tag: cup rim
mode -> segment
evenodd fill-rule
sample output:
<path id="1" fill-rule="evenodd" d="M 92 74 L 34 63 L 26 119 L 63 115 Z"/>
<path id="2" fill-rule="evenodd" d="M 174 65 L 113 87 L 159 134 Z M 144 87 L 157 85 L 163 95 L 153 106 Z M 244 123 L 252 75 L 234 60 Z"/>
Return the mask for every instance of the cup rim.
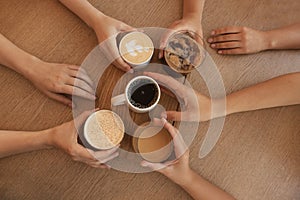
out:
<path id="1" fill-rule="evenodd" d="M 142 138 L 147 138 L 155 136 L 157 133 L 148 137 L 141 137 L 139 136 L 143 135 L 143 131 L 151 127 L 155 127 L 153 124 L 152 126 L 150 122 L 146 122 L 142 124 L 135 130 L 132 140 L 132 145 L 135 152 L 139 154 L 142 158 L 147 160 L 148 156 L 149 155 L 153 155 L 153 153 L 158 153 L 165 150 L 169 153 L 165 155 L 167 160 L 169 158 L 174 150 L 174 146 L 172 142 L 173 139 L 168 131 L 168 130 L 163 127 L 162 128 L 160 131 L 164 130 L 163 129 L 168 132 L 171 138 L 171 140 L 169 143 L 162 147 L 151 152 L 143 153 L 139 152 L 139 140 Z M 135 139 L 136 144 L 133 144 L 134 142 Z M 151 162 L 153 162 L 152 160 Z M 135 145 L 137 146 L 134 146 Z"/>
<path id="2" fill-rule="evenodd" d="M 105 148 L 100 148 L 94 145 L 91 141 L 87 133 L 88 132 L 87 127 L 93 117 L 95 117 L 96 113 L 103 112 L 109 112 L 113 113 L 114 116 L 119 119 L 122 123 L 122 129 L 123 133 L 118 142 L 118 144 L 122 141 L 124 137 L 125 131 L 125 126 L 123 121 L 120 116 L 116 113 L 110 110 L 102 109 L 104 110 L 99 110 L 90 114 L 88 118 L 86 120 L 84 126 L 83 134 L 84 138 L 89 145 L 96 149 L 106 150 L 109 149 L 113 148 L 114 146 L 113 147 Z M 117 145 L 117 144 L 115 145 L 116 147 Z"/>
<path id="3" fill-rule="evenodd" d="M 123 59 L 128 63 L 132 65 L 141 65 L 145 64 L 149 62 L 153 56 L 154 52 L 154 45 L 152 39 L 146 34 L 142 32 L 137 31 L 134 31 L 127 33 L 121 40 L 119 44 L 118 48 L 120 55 L 122 58 Z M 151 50 L 151 54 L 147 60 L 143 62 L 138 63 L 132 62 L 125 58 L 123 55 L 124 52 L 121 52 L 121 48 L 120 48 L 122 43 L 123 43 L 125 37 L 132 34 L 136 34 L 134 33 L 140 33 L 144 35 L 146 37 L 151 41 L 151 46 L 148 48 Z"/>
<path id="4" fill-rule="evenodd" d="M 200 49 L 201 49 L 201 45 L 203 49 L 202 55 L 204 56 L 204 60 L 203 58 L 198 66 L 190 70 L 185 71 L 183 70 L 178 70 L 171 66 L 174 64 L 170 62 L 167 58 L 167 52 L 164 48 L 164 58 L 166 62 L 169 67 L 170 68 L 174 71 L 178 73 L 183 74 L 185 75 L 190 73 L 194 70 L 200 67 L 203 63 L 207 55 L 206 54 L 206 47 L 204 39 L 197 33 L 193 31 L 187 30 L 179 30 L 181 31 L 176 31 L 171 34 L 168 39 L 166 43 L 166 47 L 168 44 L 170 39 L 176 35 L 179 34 L 191 34 L 191 33 L 198 37 L 199 37 L 203 44 L 202 45 L 195 41 Z M 188 35 L 190 37 L 194 40 L 195 40 L 192 36 Z"/>
<path id="5" fill-rule="evenodd" d="M 158 103 L 160 99 L 161 95 L 161 93 L 159 85 L 153 78 L 149 77 L 150 76 L 141 75 L 136 77 L 131 80 L 130 80 L 125 89 L 125 93 L 126 101 L 130 106 L 131 107 L 136 110 L 143 112 L 149 111 L 153 109 Z M 156 100 L 150 107 L 144 108 L 140 108 L 136 107 L 130 103 L 127 91 L 128 91 L 130 84 L 139 79 L 147 79 L 153 82 L 156 86 L 158 90 L 158 96 Z"/>

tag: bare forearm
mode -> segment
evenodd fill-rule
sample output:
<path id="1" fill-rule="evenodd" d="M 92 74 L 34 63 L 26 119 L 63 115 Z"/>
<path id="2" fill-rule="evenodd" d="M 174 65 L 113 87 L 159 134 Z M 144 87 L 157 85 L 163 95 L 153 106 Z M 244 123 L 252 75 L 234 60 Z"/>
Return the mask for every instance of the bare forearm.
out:
<path id="1" fill-rule="evenodd" d="M 241 90 L 231 94 L 227 96 L 227 114 L 235 113 L 240 112 L 274 107 L 291 105 L 300 104 L 300 72 L 291 74 L 280 76 L 247 88 Z"/>
<path id="2" fill-rule="evenodd" d="M 88 25 L 94 29 L 98 20 L 98 18 L 104 16 L 104 14 L 98 10 L 86 0 L 58 0 L 78 16 Z"/>
<path id="3" fill-rule="evenodd" d="M 299 49 L 300 47 L 300 23 L 296 23 L 291 25 L 276 29 L 264 32 L 266 33 L 266 40 L 268 40 L 269 46 L 268 44 L 268 49 Z"/>
<path id="4" fill-rule="evenodd" d="M 12 155 L 41 149 L 50 148 L 49 141 L 48 137 L 49 139 L 50 130 L 45 130 L 47 131 L 30 132 L 16 131 L 0 131 L 0 158 L 1 158 Z"/>
<path id="5" fill-rule="evenodd" d="M 184 0 L 183 11 L 183 17 L 191 16 L 191 15 L 196 18 L 200 21 L 202 20 L 202 14 L 205 1 L 206 0 Z"/>
<path id="6" fill-rule="evenodd" d="M 202 177 L 192 170 L 190 170 L 190 172 L 184 176 L 185 181 L 179 184 L 183 189 L 191 195 L 194 199 L 199 200 L 221 200 L 219 199 L 226 200 L 233 200 L 234 198 L 230 195 L 216 186 L 204 179 Z"/>
<path id="7" fill-rule="evenodd" d="M 33 56 L 19 48 L 11 42 L 1 34 L 0 35 L 0 64 L 4 65 L 25 76 L 29 73 L 31 66 L 35 63 L 40 61 L 39 59 Z"/>

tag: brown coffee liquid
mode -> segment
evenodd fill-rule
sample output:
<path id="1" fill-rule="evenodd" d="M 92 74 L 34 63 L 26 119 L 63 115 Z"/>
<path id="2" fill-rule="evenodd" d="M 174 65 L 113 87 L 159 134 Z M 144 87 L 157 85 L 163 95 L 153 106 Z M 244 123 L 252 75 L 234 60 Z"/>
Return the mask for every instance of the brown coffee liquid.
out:
<path id="1" fill-rule="evenodd" d="M 145 84 L 135 89 L 130 98 L 130 101 L 133 106 L 140 108 L 147 108 L 154 104 L 157 99 L 158 95 L 158 90 L 155 84 L 151 83 L 147 84 Z"/>

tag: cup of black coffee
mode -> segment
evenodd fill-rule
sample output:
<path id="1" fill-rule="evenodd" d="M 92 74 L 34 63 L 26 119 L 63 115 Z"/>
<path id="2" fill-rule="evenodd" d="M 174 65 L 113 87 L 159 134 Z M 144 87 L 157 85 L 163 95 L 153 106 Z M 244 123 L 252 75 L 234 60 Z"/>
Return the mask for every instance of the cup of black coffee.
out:
<path id="1" fill-rule="evenodd" d="M 161 94 L 161 92 L 158 83 L 153 79 L 147 76 L 139 76 L 134 78 L 127 84 L 127 85 L 124 93 L 114 97 L 111 100 L 112 106 L 117 106 L 125 104 L 127 104 L 132 111 L 139 113 L 143 113 L 148 112 L 153 109 L 154 109 L 157 104 L 158 104 Z"/>

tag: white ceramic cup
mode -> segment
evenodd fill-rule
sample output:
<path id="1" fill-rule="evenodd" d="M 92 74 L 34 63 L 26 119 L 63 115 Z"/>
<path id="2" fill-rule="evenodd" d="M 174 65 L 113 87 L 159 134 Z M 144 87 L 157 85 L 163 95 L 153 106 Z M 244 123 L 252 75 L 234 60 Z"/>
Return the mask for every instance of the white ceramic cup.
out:
<path id="1" fill-rule="evenodd" d="M 132 111 L 139 113 L 143 113 L 148 112 L 155 108 L 155 107 L 158 103 L 160 99 L 161 93 L 158 83 L 153 79 L 147 76 L 136 76 L 138 77 L 133 78 L 127 85 L 123 94 L 121 94 L 112 98 L 111 101 L 112 106 L 117 106 L 125 104 L 127 104 Z M 154 98 L 155 98 L 153 103 L 148 107 L 139 107 L 133 104 L 132 101 L 131 97 L 134 92 L 139 88 L 147 84 L 152 84 L 156 85 L 157 93 Z"/>
<path id="2" fill-rule="evenodd" d="M 83 135 L 87 143 L 94 148 L 100 150 L 104 150 L 112 148 L 118 145 L 122 140 L 124 136 L 125 129 L 124 124 L 121 118 L 115 113 L 109 110 L 100 110 L 91 114 L 87 119 L 84 126 L 84 131 Z M 102 118 L 98 119 L 96 115 L 101 116 L 102 114 Z M 101 126 L 102 121 L 103 122 L 105 127 L 101 127 Z M 104 121 L 100 119 L 105 119 Z"/>
<path id="3" fill-rule="evenodd" d="M 142 68 L 148 65 L 149 64 L 154 52 L 154 46 L 152 41 L 150 37 L 144 33 L 136 31 L 127 34 L 122 38 L 119 44 L 119 52 L 122 58 L 129 64 L 134 68 Z"/>

